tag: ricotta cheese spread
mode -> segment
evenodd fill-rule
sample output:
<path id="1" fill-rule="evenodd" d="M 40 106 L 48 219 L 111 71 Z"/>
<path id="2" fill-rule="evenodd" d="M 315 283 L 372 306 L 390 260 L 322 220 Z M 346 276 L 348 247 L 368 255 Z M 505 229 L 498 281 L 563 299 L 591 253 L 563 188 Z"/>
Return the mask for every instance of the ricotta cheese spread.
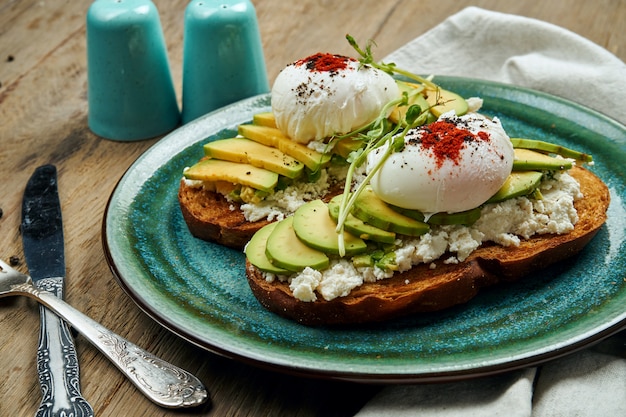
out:
<path id="1" fill-rule="evenodd" d="M 276 220 L 282 220 L 286 216 L 294 213 L 296 209 L 306 202 L 322 197 L 327 193 L 331 183 L 328 172 L 325 168 L 321 173 L 320 178 L 314 182 L 301 182 L 299 181 L 283 190 L 279 190 L 271 194 L 258 203 L 253 203 L 241 204 L 240 208 L 247 220 L 252 222 L 264 219 L 271 221 Z"/>
<path id="2" fill-rule="evenodd" d="M 480 219 L 470 227 L 459 225 L 431 226 L 430 232 L 418 237 L 402 237 L 396 241 L 395 259 L 398 269 L 394 271 L 371 267 L 355 267 L 349 259 L 333 259 L 328 269 L 321 272 L 308 267 L 300 273 L 287 276 L 276 276 L 265 272 L 265 277 L 269 282 L 278 279 L 289 282 L 294 297 L 302 301 L 315 301 L 320 295 L 325 301 L 348 295 L 350 291 L 364 283 L 389 278 L 396 272 L 404 272 L 416 265 L 424 263 L 436 267 L 436 261 L 447 263 L 456 263 L 464 261 L 471 253 L 485 242 L 490 241 L 506 247 L 520 245 L 520 238 L 528 238 L 537 234 L 553 233 L 558 234 L 571 232 L 579 219 L 573 202 L 583 197 L 578 182 L 566 172 L 561 172 L 543 180 L 539 190 L 544 198 L 538 200 L 525 197 L 520 197 L 493 204 L 486 204 L 482 209 Z"/>

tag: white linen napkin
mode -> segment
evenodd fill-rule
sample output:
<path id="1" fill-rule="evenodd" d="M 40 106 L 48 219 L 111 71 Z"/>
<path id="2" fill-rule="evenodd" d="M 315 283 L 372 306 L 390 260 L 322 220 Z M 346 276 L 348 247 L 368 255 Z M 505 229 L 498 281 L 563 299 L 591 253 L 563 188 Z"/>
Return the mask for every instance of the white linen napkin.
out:
<path id="1" fill-rule="evenodd" d="M 383 59 L 386 63 L 395 62 L 398 67 L 420 74 L 452 75 L 497 81 L 531 88 L 579 102 L 626 124 L 626 64 L 600 46 L 565 29 L 533 19 L 470 7 L 450 17 L 434 28 Z M 551 362 L 537 369 L 533 368 L 461 382 L 386 387 L 359 411 L 355 417 L 456 416 L 550 417 L 571 416 L 626 416 L 626 334 L 622 334 L 605 343 L 621 350 L 621 357 L 602 351 L 602 345 Z"/>
<path id="2" fill-rule="evenodd" d="M 385 57 L 382 61 L 396 63 L 398 67 L 420 74 L 451 75 L 490 80 L 522 86 L 545 92 L 581 103 L 626 124 L 626 64 L 602 47 L 578 35 L 557 26 L 538 20 L 469 7 L 450 17 L 434 28 Z"/>

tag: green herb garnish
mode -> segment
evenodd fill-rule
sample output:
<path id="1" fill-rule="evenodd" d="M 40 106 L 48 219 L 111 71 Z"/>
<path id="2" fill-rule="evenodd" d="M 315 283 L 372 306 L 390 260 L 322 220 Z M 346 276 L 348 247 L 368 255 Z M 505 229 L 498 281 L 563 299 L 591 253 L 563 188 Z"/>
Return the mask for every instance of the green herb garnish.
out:
<path id="1" fill-rule="evenodd" d="M 350 154 L 347 160 L 350 164 L 347 175 L 339 209 L 338 223 L 336 230 L 338 234 L 339 252 L 341 256 L 345 256 L 345 244 L 343 236 L 345 222 L 357 198 L 386 160 L 392 153 L 401 151 L 404 147 L 404 139 L 409 130 L 426 122 L 430 108 L 423 109 L 418 105 L 410 105 L 403 119 L 394 126 L 388 119 L 390 112 L 397 106 L 406 106 L 413 95 L 422 93 L 423 89 L 417 88 L 410 94 L 404 91 L 401 97 L 391 101 L 384 106 L 375 120 L 367 125 L 347 134 L 333 137 L 329 145 L 348 137 L 358 140 L 363 140 L 365 145 Z M 392 63 L 379 63 L 374 60 L 371 50 L 373 42 L 369 41 L 364 50 L 360 48 L 352 36 L 346 35 L 348 42 L 361 56 L 359 60 L 362 65 L 370 65 L 391 75 L 400 74 L 432 89 L 438 91 L 439 87 L 427 79 L 399 69 Z M 350 190 L 355 171 L 365 163 L 370 152 L 386 145 L 384 153 L 376 165 L 370 171 L 354 192 Z"/>
<path id="2" fill-rule="evenodd" d="M 397 68 L 395 63 L 390 63 L 376 62 L 373 56 L 371 49 L 375 43 L 372 39 L 368 41 L 364 50 L 360 48 L 355 40 L 351 35 L 347 34 L 346 38 L 351 46 L 357 51 L 361 57 L 359 60 L 362 65 L 368 65 L 381 70 L 391 75 L 397 74 L 401 75 L 425 85 L 433 89 L 438 89 L 439 87 L 431 81 L 427 79 L 407 71 Z"/>

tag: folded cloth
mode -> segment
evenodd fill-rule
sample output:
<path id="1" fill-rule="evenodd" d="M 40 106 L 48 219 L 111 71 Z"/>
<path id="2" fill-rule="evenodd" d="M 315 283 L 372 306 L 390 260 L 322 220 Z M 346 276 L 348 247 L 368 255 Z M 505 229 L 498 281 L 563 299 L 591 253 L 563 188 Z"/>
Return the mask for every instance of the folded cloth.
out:
<path id="1" fill-rule="evenodd" d="M 414 386 L 410 385 L 406 386 L 389 387 L 380 392 L 375 399 L 366 405 L 357 416 L 396 417 L 429 416 L 446 417 L 481 417 L 485 416 L 524 417 L 530 416 L 531 410 L 532 388 L 535 373 L 535 369 L 527 369 L 497 376 L 460 382 Z"/>
<path id="2" fill-rule="evenodd" d="M 592 350 L 585 350 L 577 354 L 568 356 L 560 360 L 548 363 L 540 368 L 540 373 L 536 384 L 533 402 L 533 416 L 626 416 L 626 360 L 616 356 L 596 352 Z M 626 346 L 622 345 L 622 352 L 626 351 Z"/>
<path id="3" fill-rule="evenodd" d="M 535 89 L 578 102 L 626 123 L 626 64 L 600 46 L 562 28 L 537 20 L 470 7 L 461 11 L 383 59 L 387 63 L 393 62 L 400 68 L 419 74 L 452 75 L 497 81 Z M 386 387 L 362 408 L 356 417 L 453 416 L 557 417 L 564 416 L 626 416 L 626 332 L 601 345 L 551 362 L 544 366 L 461 382 Z"/>
<path id="4" fill-rule="evenodd" d="M 496 81 L 532 88 L 581 103 L 626 124 L 626 64 L 602 47 L 578 35 L 557 26 L 533 19 L 489 11 L 474 7 L 469 7 L 450 17 L 434 28 L 384 58 L 383 62 L 394 62 L 400 68 L 420 74 L 452 75 Z"/>

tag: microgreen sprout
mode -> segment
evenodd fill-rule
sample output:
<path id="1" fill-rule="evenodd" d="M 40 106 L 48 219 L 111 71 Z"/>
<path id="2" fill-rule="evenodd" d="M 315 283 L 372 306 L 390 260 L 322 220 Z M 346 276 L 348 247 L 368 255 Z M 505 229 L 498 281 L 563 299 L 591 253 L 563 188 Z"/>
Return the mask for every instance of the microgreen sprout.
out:
<path id="1" fill-rule="evenodd" d="M 405 123 L 400 123 L 382 135 L 369 137 L 365 147 L 353 152 L 349 155 L 348 161 L 350 164 L 339 209 L 338 223 L 336 230 L 338 234 L 339 252 L 341 256 L 345 256 L 345 243 L 343 238 L 344 224 L 357 198 L 369 183 L 372 178 L 392 153 L 402 151 L 404 147 L 404 139 L 409 130 L 417 126 L 424 124 L 428 115 L 428 109 L 423 110 L 417 105 L 410 105 L 405 116 Z M 355 191 L 351 192 L 351 185 L 355 170 L 367 161 L 367 157 L 370 152 L 386 145 L 386 148 L 376 164 L 367 174 L 365 178 L 358 186 Z M 369 136 L 370 130 L 365 136 Z"/>
<path id="2" fill-rule="evenodd" d="M 426 122 L 430 108 L 423 109 L 418 105 L 409 105 L 412 97 L 423 92 L 424 88 L 433 89 L 438 95 L 439 87 L 429 80 L 398 68 L 392 63 L 379 63 L 375 61 L 371 50 L 373 42 L 369 40 L 364 50 L 360 48 L 352 36 L 346 35 L 348 41 L 361 57 L 358 61 L 363 65 L 368 65 L 383 71 L 391 75 L 399 74 L 420 83 L 410 90 L 410 92 L 404 91 L 400 97 L 387 103 L 372 122 L 356 130 L 343 135 L 335 135 L 329 143 L 331 147 L 338 141 L 350 137 L 357 140 L 363 140 L 365 145 L 357 150 L 350 153 L 347 159 L 349 166 L 339 210 L 339 215 L 336 229 L 340 256 L 345 256 L 345 244 L 343 236 L 345 222 L 357 198 L 369 183 L 372 178 L 379 170 L 392 153 L 403 151 L 405 137 L 409 130 Z M 363 181 L 359 184 L 355 190 L 351 191 L 355 171 L 365 163 L 371 151 L 386 146 L 376 165 L 370 169 Z M 394 126 L 388 118 L 393 109 L 402 106 L 409 106 L 404 116 Z"/>
<path id="3" fill-rule="evenodd" d="M 365 51 L 362 49 L 351 35 L 347 34 L 346 37 L 349 43 L 361 57 L 358 61 L 363 65 L 369 65 L 385 72 L 391 75 L 396 74 L 401 75 L 425 85 L 433 89 L 437 89 L 439 87 L 431 81 L 425 78 L 404 70 L 397 68 L 395 63 L 391 63 L 375 62 L 372 51 L 371 52 L 372 45 L 375 45 L 374 41 L 370 40 L 366 43 Z"/>

